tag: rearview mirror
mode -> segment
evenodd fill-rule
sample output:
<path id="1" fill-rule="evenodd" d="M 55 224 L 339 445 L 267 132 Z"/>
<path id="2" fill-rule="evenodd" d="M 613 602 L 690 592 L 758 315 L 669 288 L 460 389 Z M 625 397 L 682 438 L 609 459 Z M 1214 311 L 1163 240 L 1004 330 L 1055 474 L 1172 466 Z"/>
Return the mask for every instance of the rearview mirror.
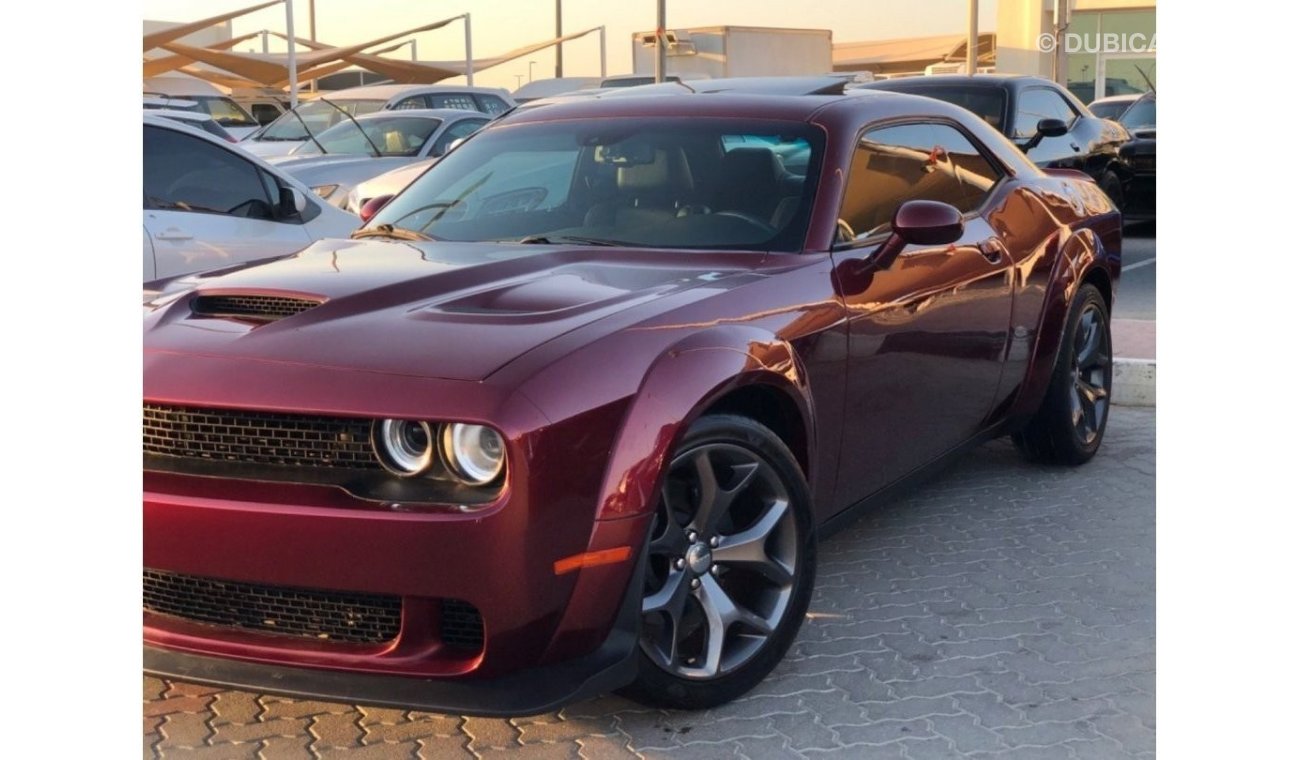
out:
<path id="1" fill-rule="evenodd" d="M 282 218 L 290 218 L 300 214 L 307 208 L 307 198 L 303 193 L 295 188 L 281 186 L 279 201 L 277 208 L 277 217 Z"/>
<path id="2" fill-rule="evenodd" d="M 1044 118 L 1038 122 L 1035 133 L 1023 147 L 1023 150 L 1027 151 L 1033 149 L 1046 137 L 1057 137 L 1062 136 L 1068 133 L 1069 127 L 1063 120 L 1054 118 Z"/>
<path id="3" fill-rule="evenodd" d="M 375 197 L 365 202 L 359 211 L 359 216 L 363 224 L 368 222 L 395 196 L 391 194 Z"/>
<path id="4" fill-rule="evenodd" d="M 877 269 L 887 269 L 907 245 L 944 245 L 958 241 L 964 232 L 964 222 L 961 212 L 950 204 L 925 200 L 912 200 L 904 203 L 896 210 L 891 223 L 892 231 L 889 237 L 869 258 L 869 262 Z"/>

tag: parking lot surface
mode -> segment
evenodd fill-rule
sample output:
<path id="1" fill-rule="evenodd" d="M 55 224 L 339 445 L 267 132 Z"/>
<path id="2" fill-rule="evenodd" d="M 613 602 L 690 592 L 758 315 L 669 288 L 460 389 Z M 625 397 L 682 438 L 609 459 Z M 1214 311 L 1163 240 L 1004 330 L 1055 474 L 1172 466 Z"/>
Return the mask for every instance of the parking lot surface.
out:
<path id="1" fill-rule="evenodd" d="M 987 444 L 911 495 L 869 512 L 846 530 L 822 542 L 817 587 L 807 621 L 786 659 L 760 687 L 736 703 L 698 714 L 649 709 L 614 695 L 583 702 L 554 713 L 510 720 L 470 718 L 280 698 L 144 678 L 143 750 L 145 758 L 490 757 L 510 753 L 523 757 L 772 758 L 794 756 L 872 758 L 1141 758 L 1155 755 L 1155 410 L 1117 407 L 1098 458 L 1078 470 L 1025 465 L 1006 439 Z"/>

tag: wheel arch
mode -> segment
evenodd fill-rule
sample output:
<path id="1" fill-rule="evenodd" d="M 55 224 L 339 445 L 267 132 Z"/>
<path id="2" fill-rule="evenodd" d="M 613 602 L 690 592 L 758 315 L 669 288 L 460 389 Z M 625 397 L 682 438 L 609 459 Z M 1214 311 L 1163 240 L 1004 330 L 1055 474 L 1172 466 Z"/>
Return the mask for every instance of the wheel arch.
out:
<path id="1" fill-rule="evenodd" d="M 1044 397 L 1059 355 L 1071 303 L 1082 284 L 1093 284 L 1100 290 L 1109 310 L 1113 303 L 1119 271 L 1119 253 L 1117 244 L 1112 251 L 1105 243 L 1103 235 L 1089 226 L 1083 226 L 1069 231 L 1057 257 L 1048 282 L 1031 357 L 1021 388 L 1007 415 L 1010 419 L 1023 420 L 1035 412 Z"/>
<path id="2" fill-rule="evenodd" d="M 806 372 L 792 346 L 774 334 L 753 327 L 725 326 L 696 333 L 665 351 L 652 363 L 626 414 L 614 442 L 597 509 L 596 519 L 613 519 L 643 514 L 654 508 L 665 463 L 691 423 L 705 414 L 722 412 L 743 415 L 769 427 L 789 447 L 810 483 L 816 472 L 814 416 Z"/>

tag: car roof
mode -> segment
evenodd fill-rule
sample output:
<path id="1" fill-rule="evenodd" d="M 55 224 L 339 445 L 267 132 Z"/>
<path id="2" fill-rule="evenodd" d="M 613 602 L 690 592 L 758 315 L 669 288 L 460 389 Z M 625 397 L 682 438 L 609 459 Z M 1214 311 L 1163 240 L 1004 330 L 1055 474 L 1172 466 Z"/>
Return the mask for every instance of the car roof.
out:
<path id="1" fill-rule="evenodd" d="M 918 114 L 969 114 L 964 109 L 928 98 L 884 91 L 856 92 L 850 97 L 840 94 L 764 94 L 760 91 L 732 90 L 693 92 L 685 88 L 663 89 L 665 84 L 626 89 L 619 96 L 554 99 L 546 107 L 520 108 L 498 118 L 503 123 L 517 124 L 522 122 L 608 117 L 664 117 L 691 116 L 788 121 L 809 121 L 818 111 L 839 105 L 869 104 L 876 100 L 898 103 L 905 99 L 913 104 Z"/>
<path id="2" fill-rule="evenodd" d="M 927 75 L 912 76 L 878 80 L 855 85 L 853 89 L 886 89 L 892 86 L 902 85 L 928 87 L 935 86 L 967 86 L 997 88 L 1030 84 L 1041 84 L 1056 85 L 1051 80 L 1034 75 L 999 73 L 987 73 L 970 76 L 961 74 Z"/>
<path id="3" fill-rule="evenodd" d="M 377 85 L 365 85 L 341 90 L 320 92 L 318 97 L 332 99 L 381 100 L 386 101 L 401 95 L 424 94 L 445 92 L 450 93 L 468 93 L 489 94 L 510 97 L 504 89 L 497 88 L 457 85 L 421 85 L 399 84 L 381 84 Z"/>
<path id="4" fill-rule="evenodd" d="M 479 111 L 473 111 L 465 109 L 438 108 L 436 109 L 402 109 L 378 111 L 353 116 L 360 122 L 379 119 L 386 119 L 398 117 L 435 118 L 447 121 L 468 118 L 476 118 L 491 119 L 489 115 Z"/>
<path id="5" fill-rule="evenodd" d="M 198 122 L 212 121 L 214 118 L 205 112 L 187 111 L 171 109 L 144 109 L 143 113 L 146 115 L 154 115 L 167 118 L 187 121 Z"/>

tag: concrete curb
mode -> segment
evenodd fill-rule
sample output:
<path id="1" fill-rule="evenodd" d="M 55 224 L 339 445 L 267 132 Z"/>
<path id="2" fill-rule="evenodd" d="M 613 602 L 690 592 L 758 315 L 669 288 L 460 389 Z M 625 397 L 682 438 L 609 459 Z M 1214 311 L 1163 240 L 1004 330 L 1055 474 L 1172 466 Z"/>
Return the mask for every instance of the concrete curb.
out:
<path id="1" fill-rule="evenodd" d="M 1156 406 L 1156 361 L 1152 359 L 1138 359 L 1116 358 L 1112 376 L 1112 398 L 1115 405 L 1132 406 Z"/>

